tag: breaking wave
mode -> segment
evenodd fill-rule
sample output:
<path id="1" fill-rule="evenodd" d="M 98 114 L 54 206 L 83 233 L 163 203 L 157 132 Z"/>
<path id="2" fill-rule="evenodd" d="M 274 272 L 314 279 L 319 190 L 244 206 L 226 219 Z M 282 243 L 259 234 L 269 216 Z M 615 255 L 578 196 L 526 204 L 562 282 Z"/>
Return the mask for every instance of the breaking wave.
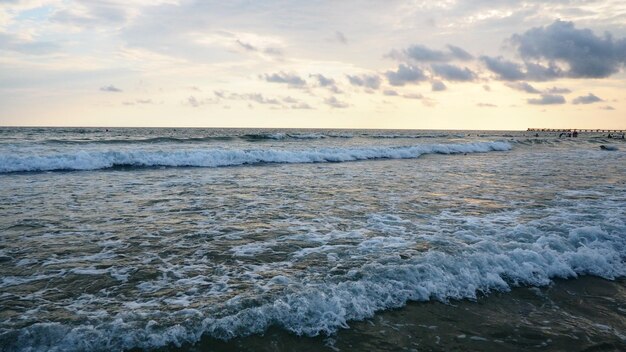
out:
<path id="1" fill-rule="evenodd" d="M 553 278 L 572 278 L 581 275 L 594 275 L 609 279 L 626 275 L 624 263 L 626 240 L 616 233 L 610 233 L 597 226 L 577 227 L 564 236 L 543 232 L 536 227 L 519 225 L 497 236 L 510 242 L 497 243 L 488 239 L 464 235 L 467 242 L 464 252 L 457 254 L 431 251 L 407 260 L 391 256 L 385 260 L 369 263 L 349 271 L 340 281 L 307 282 L 304 287 L 283 276 L 274 277 L 272 281 L 285 287 L 283 293 L 267 303 L 250 307 L 242 307 L 237 299 L 226 301 L 224 309 L 236 313 L 218 317 L 207 316 L 196 309 L 184 309 L 177 313 L 187 316 L 184 323 L 165 327 L 154 321 L 142 321 L 141 317 L 131 311 L 107 319 L 74 326 L 57 323 L 38 323 L 22 329 L 0 333 L 0 346 L 9 351 L 117 351 L 133 348 L 146 349 L 197 342 L 204 335 L 224 340 L 263 332 L 270 326 L 278 326 L 298 335 L 311 336 L 333 333 L 339 329 L 348 327 L 348 321 L 370 318 L 379 310 L 401 307 L 409 301 L 447 301 L 451 299 L 475 299 L 480 292 L 509 291 L 511 287 L 523 285 L 548 285 Z M 376 238 L 364 242 L 373 242 Z"/>
<path id="2" fill-rule="evenodd" d="M 302 149 L 287 150 L 275 149 L 240 149 L 236 150 L 220 149 L 155 150 L 120 150 L 80 151 L 42 155 L 17 156 L 10 154 L 0 154 L 0 173 L 47 171 L 95 170 L 119 167 L 216 167 L 274 163 L 309 163 L 340 162 L 379 159 L 411 159 L 426 154 L 482 153 L 493 151 L 508 151 L 512 146 L 506 142 L 478 142 L 462 144 L 430 144 L 396 147 L 338 148 Z"/>
<path id="3" fill-rule="evenodd" d="M 234 136 L 225 136 L 189 137 L 191 138 L 162 137 L 131 139 L 88 139 L 80 140 L 48 139 L 43 142 L 49 144 L 83 145 L 84 144 L 145 144 L 168 143 L 196 143 L 216 141 L 226 141 L 233 140 Z"/>

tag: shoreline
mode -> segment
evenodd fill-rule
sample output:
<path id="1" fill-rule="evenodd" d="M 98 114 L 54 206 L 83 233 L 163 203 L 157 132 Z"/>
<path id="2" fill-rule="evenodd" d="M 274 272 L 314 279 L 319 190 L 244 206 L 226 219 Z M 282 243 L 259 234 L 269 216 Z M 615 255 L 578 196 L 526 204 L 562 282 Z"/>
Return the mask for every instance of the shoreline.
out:
<path id="1" fill-rule="evenodd" d="M 515 287 L 509 292 L 495 292 L 481 295 L 475 300 L 463 300 L 444 303 L 438 301 L 408 302 L 404 307 L 378 312 L 372 318 L 362 321 L 351 321 L 349 329 L 343 329 L 330 336 L 304 337 L 295 335 L 275 326 L 270 327 L 264 334 L 236 338 L 226 341 L 205 337 L 195 344 L 186 344 L 180 347 L 169 346 L 153 350 L 163 352 L 238 351 L 242 350 L 263 351 L 361 351 L 371 350 L 384 351 L 415 350 L 440 351 L 524 351 L 530 349 L 545 351 L 617 351 L 626 347 L 626 277 L 608 280 L 593 276 L 580 276 L 574 279 L 555 279 L 550 285 L 542 287 Z M 129 352 L 141 351 L 132 348 Z"/>

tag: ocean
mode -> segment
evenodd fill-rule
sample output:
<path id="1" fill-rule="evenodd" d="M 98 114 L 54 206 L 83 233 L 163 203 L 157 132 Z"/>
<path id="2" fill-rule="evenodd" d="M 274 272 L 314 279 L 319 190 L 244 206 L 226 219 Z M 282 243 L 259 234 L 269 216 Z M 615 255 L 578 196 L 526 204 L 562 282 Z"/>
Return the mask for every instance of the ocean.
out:
<path id="1" fill-rule="evenodd" d="M 583 132 L 578 138 L 559 138 L 558 133 L 471 131 L 84 128 L 0 128 L 0 351 L 239 351 L 296 351 L 567 350 L 626 350 L 626 141 Z"/>

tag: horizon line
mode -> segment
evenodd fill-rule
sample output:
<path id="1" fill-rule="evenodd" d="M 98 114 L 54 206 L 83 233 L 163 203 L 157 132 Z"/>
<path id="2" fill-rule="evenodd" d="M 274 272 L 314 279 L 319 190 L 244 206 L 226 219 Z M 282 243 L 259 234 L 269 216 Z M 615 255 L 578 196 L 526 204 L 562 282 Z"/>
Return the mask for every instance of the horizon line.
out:
<path id="1" fill-rule="evenodd" d="M 76 126 L 46 125 L 0 125 L 0 128 L 102 128 L 106 129 L 143 128 L 168 129 L 282 129 L 286 130 L 290 129 L 311 130 L 396 130 L 429 131 L 491 131 L 514 132 L 527 132 L 527 129 L 453 129 L 431 128 L 379 128 L 365 127 L 361 128 L 355 127 L 222 127 L 200 126 Z"/>

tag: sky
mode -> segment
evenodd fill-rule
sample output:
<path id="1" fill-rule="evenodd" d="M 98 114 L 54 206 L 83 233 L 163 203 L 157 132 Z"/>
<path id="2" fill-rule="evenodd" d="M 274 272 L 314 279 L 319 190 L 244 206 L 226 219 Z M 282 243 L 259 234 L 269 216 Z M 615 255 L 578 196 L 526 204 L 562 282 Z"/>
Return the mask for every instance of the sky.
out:
<path id="1" fill-rule="evenodd" d="M 524 130 L 529 127 L 626 129 L 626 0 L 601 0 L 514 1 L 510 0 L 436 1 L 302 1 L 90 0 L 0 0 L 0 126 L 276 127 L 291 128 L 368 128 Z"/>

